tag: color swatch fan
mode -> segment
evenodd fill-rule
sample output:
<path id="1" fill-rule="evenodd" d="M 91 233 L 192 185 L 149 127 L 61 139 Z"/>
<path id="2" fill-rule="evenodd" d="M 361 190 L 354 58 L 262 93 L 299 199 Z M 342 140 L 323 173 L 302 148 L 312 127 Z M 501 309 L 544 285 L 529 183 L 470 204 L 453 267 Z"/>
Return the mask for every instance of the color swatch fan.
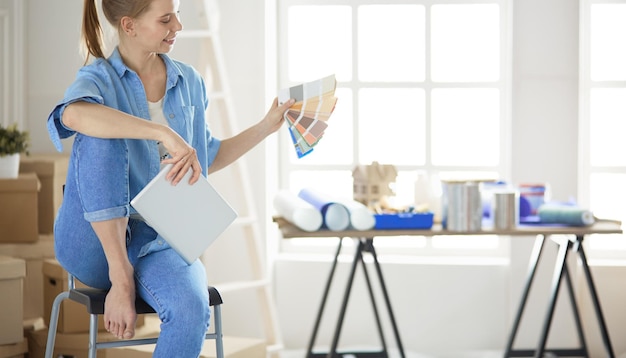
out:
<path id="1" fill-rule="evenodd" d="M 314 146 L 319 142 L 328 126 L 328 120 L 333 112 L 338 98 L 334 96 L 336 85 L 336 80 L 334 74 L 317 80 L 280 90 L 278 94 L 279 103 L 283 103 L 292 98 L 296 101 L 294 105 L 285 112 L 285 119 L 289 126 L 289 131 L 297 154 L 299 159 L 312 151 Z"/>

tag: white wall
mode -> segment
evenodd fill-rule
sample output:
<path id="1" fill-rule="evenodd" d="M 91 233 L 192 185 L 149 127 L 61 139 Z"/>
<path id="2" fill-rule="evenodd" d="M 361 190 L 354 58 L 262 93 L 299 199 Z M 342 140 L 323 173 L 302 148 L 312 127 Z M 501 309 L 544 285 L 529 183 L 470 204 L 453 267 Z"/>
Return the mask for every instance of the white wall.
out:
<path id="1" fill-rule="evenodd" d="M 577 144 L 578 2 L 570 0 L 522 0 L 513 3 L 513 105 L 512 182 L 547 182 L 551 184 L 554 199 L 564 199 L 577 194 Z M 426 351 L 503 349 L 526 274 L 532 238 L 510 238 L 510 265 L 482 264 L 473 266 L 383 263 L 383 269 L 406 350 Z M 33 152 L 54 151 L 44 128 L 47 114 L 61 97 L 82 62 L 77 50 L 82 0 L 29 0 L 27 8 L 26 124 L 33 136 Z M 256 0 L 221 0 L 223 41 L 239 125 L 241 129 L 260 119 L 269 105 L 265 103 L 263 2 Z M 330 264 L 329 260 L 303 261 L 281 258 L 275 265 L 275 290 L 284 342 L 288 348 L 305 349 Z M 209 276 L 215 283 L 250 275 L 246 249 L 237 232 L 218 243 L 207 258 Z M 358 276 L 340 343 L 347 345 L 378 345 L 363 285 L 362 276 Z M 554 247 L 549 245 L 517 342 L 521 348 L 535 345 L 545 310 L 545 301 L 553 267 Z M 259 314 L 254 296 L 226 296 L 226 334 L 259 335 Z M 601 271 L 607 275 L 596 280 L 601 296 L 610 294 L 605 310 L 617 353 L 626 350 L 624 343 L 616 343 L 625 330 L 618 319 L 625 315 L 618 302 L 624 301 L 620 291 L 612 289 L 620 274 L 605 266 Z M 270 213 L 265 211 L 265 172 L 264 149 L 262 145 L 244 157 L 252 175 L 257 209 L 263 228 L 271 224 Z M 561 299 L 549 343 L 562 346 L 576 343 L 567 304 Z M 322 333 L 316 341 L 322 348 L 330 342 L 330 331 L 334 328 L 333 313 L 339 301 L 339 293 L 333 291 Z M 219 176 L 220 187 L 230 198 L 238 195 L 228 185 L 229 172 Z M 345 281 L 346 265 L 342 263 L 334 289 L 339 290 Z M 592 345 L 598 357 L 602 349 L 596 338 Z M 390 335 L 387 344 L 395 345 Z"/>
<path id="2" fill-rule="evenodd" d="M 46 120 L 49 113 L 57 102 L 61 100 L 65 89 L 73 80 L 78 69 L 82 63 L 78 48 L 80 32 L 80 22 L 82 14 L 82 1 L 76 0 L 70 0 L 61 2 L 45 1 L 27 1 L 27 65 L 26 72 L 27 84 L 26 107 L 27 127 L 31 133 L 32 143 L 32 152 L 53 152 L 54 148 L 48 137 L 46 127 Z M 65 144 L 65 151 L 69 153 L 71 144 Z"/>
<path id="3" fill-rule="evenodd" d="M 25 8 L 22 3 L 9 0 L 0 0 L 0 107 L 0 125 L 6 126 L 15 123 L 21 128 L 24 126 L 24 99 L 25 87 L 23 58 L 25 53 L 24 45 L 25 41 L 25 32 L 26 26 L 20 19 L 24 17 Z"/>

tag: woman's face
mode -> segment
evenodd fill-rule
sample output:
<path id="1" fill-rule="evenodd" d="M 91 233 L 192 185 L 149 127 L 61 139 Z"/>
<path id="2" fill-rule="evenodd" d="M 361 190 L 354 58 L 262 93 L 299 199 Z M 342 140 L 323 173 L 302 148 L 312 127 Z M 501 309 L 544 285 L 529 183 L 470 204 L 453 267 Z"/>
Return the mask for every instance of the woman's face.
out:
<path id="1" fill-rule="evenodd" d="M 173 48 L 176 38 L 177 33 L 182 30 L 183 26 L 179 18 L 179 0 L 153 0 L 148 10 L 140 16 L 134 20 L 134 30 L 136 35 L 134 40 L 133 46 L 138 45 L 144 50 L 157 53 L 169 53 Z"/>

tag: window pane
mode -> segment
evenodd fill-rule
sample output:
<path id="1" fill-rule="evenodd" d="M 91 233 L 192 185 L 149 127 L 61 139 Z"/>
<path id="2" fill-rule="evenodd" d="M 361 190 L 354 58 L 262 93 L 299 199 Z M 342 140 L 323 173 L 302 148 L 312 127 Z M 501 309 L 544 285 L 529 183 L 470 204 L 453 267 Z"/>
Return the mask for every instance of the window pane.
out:
<path id="1" fill-rule="evenodd" d="M 626 166 L 626 143 L 623 139 L 626 132 L 626 88 L 616 88 L 614 89 L 592 89 L 590 93 L 590 158 L 592 166 Z"/>
<path id="2" fill-rule="evenodd" d="M 293 6 L 289 8 L 287 33 L 288 39 L 288 58 L 289 80 L 296 82 L 303 82 L 334 73 L 338 81 L 349 81 L 352 77 L 352 41 L 351 8 L 347 6 L 311 6 Z"/>
<path id="3" fill-rule="evenodd" d="M 313 151 L 302 158 L 298 158 L 294 149 L 289 150 L 292 163 L 303 164 L 350 164 L 353 160 L 353 97 L 351 90 L 343 88 L 337 88 L 335 94 L 338 99 L 335 109 L 328 121 L 328 126 L 324 132 L 323 136 L 315 147 Z M 291 137 L 285 136 L 287 143 L 286 148 L 290 148 L 292 145 Z"/>
<path id="4" fill-rule="evenodd" d="M 616 200 L 616 198 L 626 198 L 626 174 L 608 173 L 595 173 L 590 176 L 591 191 L 590 192 L 590 208 L 597 217 L 609 219 L 618 219 L 626 222 L 626 207 L 622 200 Z"/>
<path id="5" fill-rule="evenodd" d="M 499 132 L 499 91 L 495 89 L 437 89 L 432 91 L 432 160 L 434 165 L 459 166 L 496 166 L 499 162 Z"/>
<path id="6" fill-rule="evenodd" d="M 400 209 L 407 208 L 410 206 L 415 206 L 415 183 L 417 179 L 417 171 L 399 171 L 394 184 L 393 185 L 393 189 L 396 197 L 390 198 L 391 205 Z"/>
<path id="7" fill-rule="evenodd" d="M 626 48 L 624 44 L 626 40 L 626 6 L 625 4 L 596 4 L 591 6 L 591 15 L 590 44 L 591 48 L 590 59 L 590 72 L 592 80 L 626 80 Z"/>
<path id="8" fill-rule="evenodd" d="M 353 188 L 352 171 L 296 171 L 298 170 L 290 172 L 290 183 L 289 190 L 297 193 L 304 188 L 312 188 L 320 191 L 330 196 L 345 198 L 353 198 Z"/>
<path id="9" fill-rule="evenodd" d="M 622 201 L 614 198 L 626 198 L 626 174 L 606 173 L 596 173 L 590 175 L 590 186 L 591 190 L 590 197 L 590 208 L 597 217 L 605 219 L 620 220 L 626 223 L 626 207 Z M 624 240 L 624 235 L 595 235 L 590 242 L 591 249 L 608 250 L 626 250 L 626 240 Z"/>
<path id="10" fill-rule="evenodd" d="M 364 81 L 423 81 L 425 70 L 425 11 L 423 6 L 411 5 L 368 5 L 358 7 L 358 60 L 359 80 Z"/>
<path id="11" fill-rule="evenodd" d="M 469 5 L 448 4 L 444 5 L 432 5 L 431 43 L 432 79 L 439 82 L 494 81 L 499 80 L 500 62 L 500 39 L 499 6 L 495 4 L 475 4 Z"/>
<path id="12" fill-rule="evenodd" d="M 377 160 L 380 164 L 408 165 L 422 165 L 425 161 L 425 98 L 424 91 L 420 89 L 361 89 L 359 93 L 359 111 L 358 115 L 359 145 L 359 163 L 368 164 Z"/>

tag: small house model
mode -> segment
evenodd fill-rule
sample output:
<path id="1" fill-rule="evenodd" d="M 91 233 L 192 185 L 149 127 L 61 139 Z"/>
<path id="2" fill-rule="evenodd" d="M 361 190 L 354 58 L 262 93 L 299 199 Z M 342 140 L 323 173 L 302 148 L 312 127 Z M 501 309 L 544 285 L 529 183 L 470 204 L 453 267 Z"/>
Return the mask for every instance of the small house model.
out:
<path id="1" fill-rule="evenodd" d="M 395 195 L 391 185 L 396 181 L 397 171 L 393 165 L 383 165 L 373 161 L 371 165 L 360 165 L 355 167 L 352 173 L 353 179 L 353 199 L 371 208 L 376 207 L 388 197 Z"/>

